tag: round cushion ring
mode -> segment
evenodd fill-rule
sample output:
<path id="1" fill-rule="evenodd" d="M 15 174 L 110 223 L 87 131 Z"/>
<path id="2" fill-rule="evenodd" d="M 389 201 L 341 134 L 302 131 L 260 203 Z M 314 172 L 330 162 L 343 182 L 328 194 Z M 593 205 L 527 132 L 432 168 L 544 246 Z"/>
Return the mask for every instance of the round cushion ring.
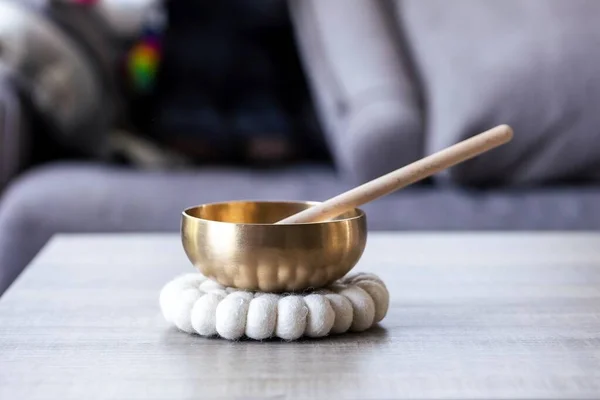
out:
<path id="1" fill-rule="evenodd" d="M 224 287 L 198 273 L 188 273 L 175 278 L 164 286 L 160 294 L 160 305 L 164 318 L 180 330 L 192 334 L 208 337 L 216 336 L 230 340 L 237 340 L 245 337 L 257 340 L 272 338 L 278 338 L 291 341 L 304 337 L 320 337 L 352 331 L 356 332 L 365 331 L 382 320 L 386 315 L 389 304 L 389 293 L 383 281 L 373 274 L 361 273 L 346 276 L 328 287 L 308 292 L 279 294 L 259 292 L 250 292 L 237 289 Z"/>

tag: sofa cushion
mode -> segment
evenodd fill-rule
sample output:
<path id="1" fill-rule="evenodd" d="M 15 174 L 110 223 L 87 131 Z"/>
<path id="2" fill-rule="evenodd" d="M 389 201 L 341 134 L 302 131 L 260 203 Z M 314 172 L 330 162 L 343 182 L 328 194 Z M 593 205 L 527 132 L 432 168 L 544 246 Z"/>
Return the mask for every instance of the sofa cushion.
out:
<path id="1" fill-rule="evenodd" d="M 366 181 L 391 171 L 419 158 L 422 153 L 423 130 L 421 122 L 422 118 L 418 95 L 410 67 L 401 49 L 400 38 L 387 2 L 334 0 L 291 0 L 290 8 L 299 50 L 322 125 L 336 162 L 344 174 L 355 182 Z"/>
<path id="2" fill-rule="evenodd" d="M 181 211 L 187 207 L 202 203 L 242 199 L 293 200 L 324 200 L 350 188 L 349 184 L 337 178 L 332 170 L 318 166 L 303 166 L 288 170 L 264 171 L 239 169 L 208 169 L 174 173 L 158 172 L 139 172 L 128 169 L 86 164 L 59 164 L 40 168 L 29 172 L 11 185 L 0 202 L 0 294 L 5 289 L 53 234 L 79 232 L 178 232 Z M 491 230 L 600 229 L 600 187 L 542 189 L 526 191 L 478 191 L 456 190 L 419 186 L 404 190 L 364 206 L 370 230 Z"/>
<path id="3" fill-rule="evenodd" d="M 406 37 L 407 43 L 423 84 L 426 112 L 426 152 L 431 153 L 499 124 L 510 124 L 516 132 L 512 143 L 447 171 L 437 178 L 468 184 L 485 184 L 499 181 L 515 184 L 527 184 L 574 179 L 594 179 L 600 175 L 600 112 L 600 53 L 597 48 L 600 41 L 600 2 L 592 0 L 533 0 L 529 1 L 511 0 L 489 2 L 473 0 L 443 1 L 397 0 L 398 22 Z"/>

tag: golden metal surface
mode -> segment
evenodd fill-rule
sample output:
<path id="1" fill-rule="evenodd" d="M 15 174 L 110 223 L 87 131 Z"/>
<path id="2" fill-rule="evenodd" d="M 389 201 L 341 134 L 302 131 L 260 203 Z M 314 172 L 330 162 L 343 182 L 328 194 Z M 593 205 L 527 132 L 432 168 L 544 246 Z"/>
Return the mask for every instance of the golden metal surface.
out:
<path id="1" fill-rule="evenodd" d="M 190 261 L 205 275 L 224 285 L 249 290 L 258 290 L 272 292 L 297 291 L 325 286 L 340 278 L 353 268 L 363 254 L 367 236 L 366 217 L 360 209 L 355 209 L 330 221 L 313 223 L 272 225 L 278 221 L 318 203 L 299 202 L 236 201 L 201 205 L 184 210 L 182 214 L 181 233 L 184 250 Z"/>

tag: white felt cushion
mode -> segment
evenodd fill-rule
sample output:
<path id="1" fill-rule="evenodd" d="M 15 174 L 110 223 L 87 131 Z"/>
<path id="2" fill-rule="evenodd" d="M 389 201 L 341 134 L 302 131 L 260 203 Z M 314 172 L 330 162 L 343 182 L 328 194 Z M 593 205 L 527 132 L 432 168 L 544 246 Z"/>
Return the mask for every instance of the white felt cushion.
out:
<path id="1" fill-rule="evenodd" d="M 276 337 L 286 340 L 295 340 L 303 337 L 319 337 L 351 331 L 364 331 L 385 317 L 389 304 L 389 294 L 384 284 L 377 276 L 370 274 L 357 274 L 348 276 L 326 288 L 312 292 L 300 294 L 277 294 L 257 292 L 248 292 L 233 288 L 226 288 L 197 273 L 181 275 L 165 285 L 161 291 L 159 300 L 164 319 L 186 333 L 195 333 L 201 336 L 219 336 L 226 339 L 235 340 L 245 337 L 260 340 Z"/>

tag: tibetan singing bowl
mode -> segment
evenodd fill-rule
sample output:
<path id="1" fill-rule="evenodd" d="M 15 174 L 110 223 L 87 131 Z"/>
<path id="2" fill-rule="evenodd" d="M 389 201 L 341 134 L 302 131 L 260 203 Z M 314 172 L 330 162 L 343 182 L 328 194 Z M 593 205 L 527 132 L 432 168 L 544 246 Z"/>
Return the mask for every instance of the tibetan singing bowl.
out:
<path id="1" fill-rule="evenodd" d="M 366 217 L 360 209 L 355 209 L 326 222 L 272 225 L 278 221 L 319 203 L 300 202 L 237 201 L 202 205 L 183 210 L 181 232 L 184 250 L 191 262 L 206 276 L 224 285 L 242 289 L 275 292 L 300 291 L 309 288 L 318 288 L 329 284 L 347 274 L 357 263 L 364 251 L 367 236 Z"/>

